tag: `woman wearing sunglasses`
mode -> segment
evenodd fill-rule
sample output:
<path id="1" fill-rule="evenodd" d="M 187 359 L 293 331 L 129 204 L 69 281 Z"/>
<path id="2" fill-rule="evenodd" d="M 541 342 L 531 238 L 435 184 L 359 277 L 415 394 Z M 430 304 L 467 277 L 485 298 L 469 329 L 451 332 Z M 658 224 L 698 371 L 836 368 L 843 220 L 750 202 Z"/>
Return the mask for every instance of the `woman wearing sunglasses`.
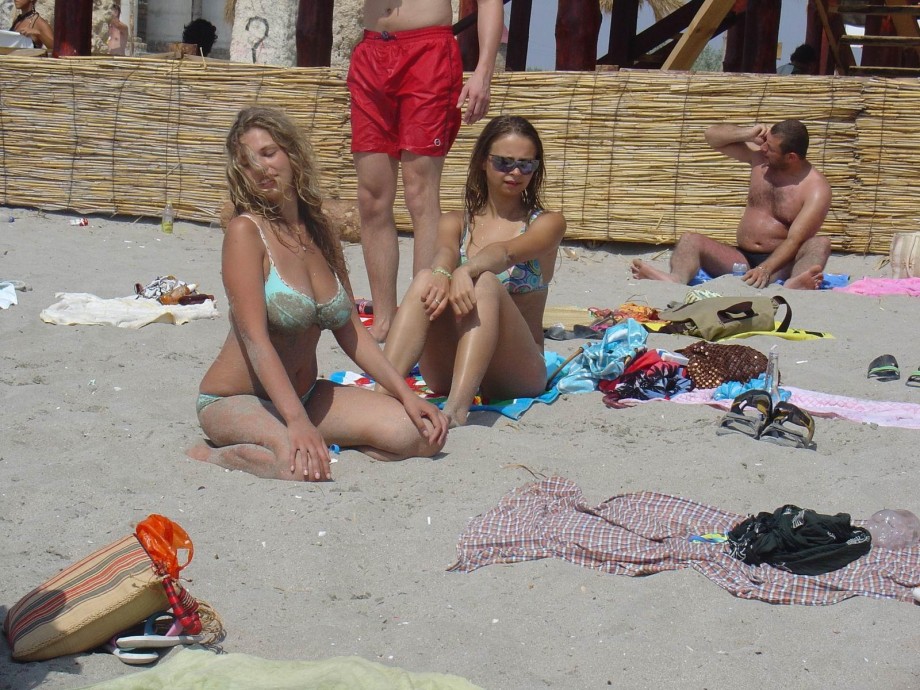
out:
<path id="1" fill-rule="evenodd" d="M 476 142 L 471 157 L 465 192 L 465 210 L 446 213 L 440 219 L 437 251 L 432 266 L 416 275 L 397 313 L 383 352 L 399 372 L 406 375 L 417 361 L 426 382 L 434 392 L 448 395 L 444 410 L 452 426 L 465 425 L 470 406 L 477 391 L 491 400 L 538 396 L 546 389 L 546 369 L 544 364 L 542 319 L 557 252 L 567 226 L 561 213 L 543 210 L 541 199 L 544 180 L 542 143 L 534 127 L 523 117 L 499 116 L 486 125 Z"/>

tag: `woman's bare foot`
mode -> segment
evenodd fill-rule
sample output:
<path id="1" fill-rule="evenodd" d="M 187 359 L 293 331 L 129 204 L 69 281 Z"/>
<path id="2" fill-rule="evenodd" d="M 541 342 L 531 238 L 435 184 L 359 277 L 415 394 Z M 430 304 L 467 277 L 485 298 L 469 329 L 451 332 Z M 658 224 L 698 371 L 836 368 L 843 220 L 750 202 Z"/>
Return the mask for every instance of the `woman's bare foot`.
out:
<path id="1" fill-rule="evenodd" d="M 215 448 L 203 440 L 187 450 L 185 455 L 194 460 L 212 463 L 230 470 L 239 470 L 263 478 L 288 480 L 309 481 L 307 477 L 298 476 L 290 471 L 290 467 L 283 467 L 274 454 L 265 447 L 254 444 L 238 444 Z"/>
<path id="2" fill-rule="evenodd" d="M 449 422 L 448 428 L 452 429 L 463 426 L 467 423 L 469 411 L 468 409 L 456 409 L 445 407 L 443 411 Z"/>
<path id="3" fill-rule="evenodd" d="M 186 455 L 191 459 L 204 462 L 210 461 L 211 456 L 214 450 L 208 443 L 202 440 L 197 443 L 186 451 Z"/>
<path id="4" fill-rule="evenodd" d="M 800 289 L 815 290 L 819 289 L 823 281 L 824 276 L 820 265 L 815 265 L 804 272 L 792 277 L 785 281 L 784 286 L 791 289 Z"/>
<path id="5" fill-rule="evenodd" d="M 669 273 L 656 268 L 650 264 L 639 259 L 633 259 L 631 266 L 631 271 L 634 278 L 641 279 L 659 280 L 677 283 L 681 282 L 676 277 Z"/>

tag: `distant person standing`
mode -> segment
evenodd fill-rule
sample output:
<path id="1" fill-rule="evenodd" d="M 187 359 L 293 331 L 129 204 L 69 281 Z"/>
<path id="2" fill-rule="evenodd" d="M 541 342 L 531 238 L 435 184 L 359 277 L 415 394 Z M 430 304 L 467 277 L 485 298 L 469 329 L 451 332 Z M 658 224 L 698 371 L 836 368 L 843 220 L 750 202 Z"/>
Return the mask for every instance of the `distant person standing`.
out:
<path id="1" fill-rule="evenodd" d="M 790 63 L 783 65 L 777 70 L 777 74 L 782 75 L 816 74 L 818 65 L 818 56 L 814 48 L 808 44 L 802 44 L 795 49 L 790 57 Z"/>
<path id="2" fill-rule="evenodd" d="M 39 14 L 35 7 L 35 0 L 14 0 L 15 7 L 21 12 L 13 21 L 10 31 L 14 31 L 31 39 L 35 48 L 46 48 L 50 51 L 53 47 L 53 31 L 51 25 L 43 18 Z"/>
<path id="3" fill-rule="evenodd" d="M 196 45 L 202 56 L 207 57 L 210 53 L 218 37 L 217 30 L 214 24 L 202 18 L 197 18 L 184 27 L 182 38 L 182 43 Z"/>
<path id="4" fill-rule="evenodd" d="M 123 56 L 127 54 L 127 50 L 129 39 L 129 30 L 126 24 L 121 21 L 121 7 L 118 5 L 113 5 L 111 9 L 111 16 L 109 22 L 108 36 L 107 43 L 110 55 Z"/>

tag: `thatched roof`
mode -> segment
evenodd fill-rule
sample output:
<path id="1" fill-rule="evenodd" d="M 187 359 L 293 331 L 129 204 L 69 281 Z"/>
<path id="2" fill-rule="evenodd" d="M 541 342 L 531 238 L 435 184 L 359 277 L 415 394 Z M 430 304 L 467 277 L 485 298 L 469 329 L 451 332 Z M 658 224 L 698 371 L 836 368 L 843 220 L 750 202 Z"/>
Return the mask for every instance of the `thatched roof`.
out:
<path id="1" fill-rule="evenodd" d="M 640 5 L 648 4 L 653 10 L 656 20 L 659 21 L 666 16 L 685 4 L 682 0 L 641 0 Z M 606 13 L 611 13 L 615 0 L 599 0 L 601 10 Z"/>

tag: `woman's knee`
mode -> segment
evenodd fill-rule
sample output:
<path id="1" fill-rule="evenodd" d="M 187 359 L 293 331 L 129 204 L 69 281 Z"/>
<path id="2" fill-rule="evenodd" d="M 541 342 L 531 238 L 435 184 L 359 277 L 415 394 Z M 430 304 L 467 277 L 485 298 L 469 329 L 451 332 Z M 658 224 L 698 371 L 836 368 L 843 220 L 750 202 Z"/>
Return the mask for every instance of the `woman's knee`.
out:
<path id="1" fill-rule="evenodd" d="M 503 285 L 495 273 L 489 271 L 485 271 L 476 278 L 474 285 L 474 290 L 477 297 L 477 300 L 484 297 L 498 297 L 505 289 Z"/>

